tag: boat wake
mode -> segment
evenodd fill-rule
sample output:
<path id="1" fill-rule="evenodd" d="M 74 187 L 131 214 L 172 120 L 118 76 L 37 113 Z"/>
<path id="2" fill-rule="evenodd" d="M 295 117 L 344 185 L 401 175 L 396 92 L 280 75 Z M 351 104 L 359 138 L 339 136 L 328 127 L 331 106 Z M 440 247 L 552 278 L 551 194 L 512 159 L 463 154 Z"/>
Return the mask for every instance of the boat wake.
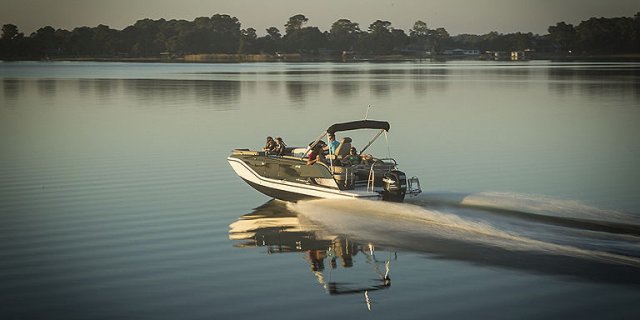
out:
<path id="1" fill-rule="evenodd" d="M 468 208 L 483 210 L 489 213 L 498 214 L 526 219 L 571 227 L 609 231 L 615 233 L 627 233 L 640 236 L 640 216 L 612 210 L 606 210 L 590 206 L 574 200 L 559 199 L 546 196 L 514 193 L 494 192 L 483 192 L 474 194 L 440 193 L 427 194 L 417 198 L 410 199 L 410 203 L 422 206 L 436 207 L 447 206 L 453 206 L 461 209 Z"/>
<path id="2" fill-rule="evenodd" d="M 536 270 L 573 274 L 577 272 L 589 277 L 594 276 L 611 278 L 621 268 L 625 270 L 624 274 L 637 274 L 640 267 L 640 225 L 634 215 L 598 209 L 574 201 L 558 200 L 537 196 L 497 193 L 482 193 L 472 195 L 450 194 L 428 194 L 414 199 L 407 203 L 394 203 L 359 200 L 314 200 L 288 204 L 289 210 L 297 212 L 300 220 L 333 233 L 343 235 L 355 240 L 412 251 L 428 253 L 437 257 L 458 259 L 481 263 L 495 264 Z M 633 276 L 636 280 L 640 285 L 640 276 Z"/>

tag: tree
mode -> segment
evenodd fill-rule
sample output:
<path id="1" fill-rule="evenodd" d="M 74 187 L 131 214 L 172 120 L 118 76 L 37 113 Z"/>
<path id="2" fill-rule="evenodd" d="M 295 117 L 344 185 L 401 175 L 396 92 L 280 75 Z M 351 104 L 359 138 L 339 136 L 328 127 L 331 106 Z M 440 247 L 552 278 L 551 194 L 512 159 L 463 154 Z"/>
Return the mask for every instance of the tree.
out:
<path id="1" fill-rule="evenodd" d="M 391 32 L 391 22 L 387 21 L 377 20 L 369 26 L 368 46 L 368 51 L 374 54 L 387 54 L 391 52 L 394 46 L 393 39 Z"/>
<path id="2" fill-rule="evenodd" d="M 392 48 L 395 50 L 402 50 L 409 42 L 409 38 L 403 30 L 399 29 L 394 29 L 392 30 L 391 31 L 391 42 L 393 46 Z"/>
<path id="3" fill-rule="evenodd" d="M 109 28 L 108 26 L 101 24 L 94 28 L 93 29 L 93 42 L 95 45 L 98 55 L 113 55 L 117 53 L 118 41 L 118 34 L 117 30 Z M 154 47 L 159 48 L 163 52 L 165 44 L 163 40 L 162 43 L 154 43 Z"/>
<path id="4" fill-rule="evenodd" d="M 360 32 L 359 24 L 351 21 L 347 19 L 340 19 L 335 22 L 332 25 L 329 32 L 329 39 L 331 43 L 333 48 L 344 51 L 347 50 L 351 50 L 355 43 Z"/>
<path id="5" fill-rule="evenodd" d="M 77 56 L 93 55 L 95 51 L 94 48 L 93 38 L 93 34 L 91 28 L 87 27 L 77 27 L 72 30 L 69 39 L 69 45 L 68 49 L 70 54 Z"/>
<path id="6" fill-rule="evenodd" d="M 304 15 L 299 14 L 289 18 L 288 22 L 285 25 L 286 33 L 283 39 L 286 51 L 291 52 L 317 52 L 320 47 L 324 44 L 324 37 L 322 32 L 316 27 L 302 27 L 308 20 Z"/>
<path id="7" fill-rule="evenodd" d="M 518 32 L 509 34 L 503 36 L 506 48 L 506 51 L 520 51 L 532 48 L 534 44 L 533 37 L 533 33 L 525 33 Z"/>
<path id="8" fill-rule="evenodd" d="M 253 28 L 247 28 L 249 29 L 245 29 L 241 30 L 240 44 L 238 49 L 238 53 L 255 53 L 255 48 L 254 48 L 257 38 L 256 30 Z"/>
<path id="9" fill-rule="evenodd" d="M 572 24 L 567 24 L 564 22 L 560 22 L 555 25 L 548 28 L 549 36 L 554 43 L 559 48 L 564 52 L 567 52 L 572 50 L 576 42 L 576 30 Z"/>
<path id="10" fill-rule="evenodd" d="M 633 44 L 632 48 L 633 52 L 640 52 L 640 10 L 639 12 L 635 14 L 633 21 L 633 29 L 632 44 Z"/>
<path id="11" fill-rule="evenodd" d="M 164 43 L 161 45 L 158 40 L 158 34 L 161 32 L 162 26 L 167 22 L 163 19 L 157 20 L 147 19 L 143 19 L 137 21 L 131 28 L 127 28 L 126 45 L 131 47 L 126 51 L 138 56 L 156 56 L 165 49 Z M 99 47 L 101 44 L 92 44 L 92 48 L 94 46 Z"/>
<path id="12" fill-rule="evenodd" d="M 236 53 L 240 44 L 241 29 L 240 28 L 241 25 L 237 18 L 224 14 L 216 14 L 211 18 L 212 40 L 212 51 L 218 53 Z"/>
<path id="13" fill-rule="evenodd" d="M 31 52 L 39 54 L 43 54 L 45 55 L 52 52 L 56 49 L 57 45 L 56 33 L 54 29 L 50 26 L 46 26 L 37 30 L 37 31 L 30 36 L 31 42 Z"/>
<path id="14" fill-rule="evenodd" d="M 318 49 L 324 46 L 325 42 L 325 37 L 323 33 L 316 27 L 306 27 L 291 33 L 285 36 L 286 43 L 287 47 L 290 52 L 296 51 L 299 52 L 314 53 L 318 53 Z"/>
<path id="15" fill-rule="evenodd" d="M 640 53 L 640 11 L 632 17 L 608 18 L 591 18 L 575 26 L 562 22 L 548 27 L 548 34 L 541 36 L 536 34 L 519 32 L 506 34 L 492 32 L 482 35 L 463 34 L 452 37 L 444 28 L 430 29 L 424 21 L 417 20 L 407 35 L 402 29 L 394 29 L 389 21 L 377 20 L 370 24 L 367 31 L 361 30 L 359 24 L 347 19 L 339 19 L 332 24 L 329 31 L 323 32 L 316 27 L 307 27 L 308 18 L 301 14 L 291 16 L 285 25 L 284 35 L 275 27 L 266 28 L 267 35 L 258 37 L 254 28 L 241 29 L 241 25 L 237 18 L 224 14 L 215 14 L 210 17 L 198 17 L 190 21 L 184 20 L 142 19 L 122 30 L 112 29 L 105 25 L 93 27 L 78 27 L 70 31 L 44 26 L 26 37 L 14 24 L 4 24 L 0 36 L 0 59 L 39 59 L 50 54 L 63 54 L 69 57 L 76 56 L 92 57 L 105 56 L 129 56 L 156 57 L 162 52 L 167 50 L 178 55 L 193 53 L 275 53 L 279 51 L 314 53 L 325 47 L 343 51 L 355 51 L 366 54 L 389 54 L 401 49 L 430 50 L 435 53 L 440 53 L 446 48 L 459 48 L 501 51 L 521 50 L 530 48 L 539 51 L 574 51 L 586 54 Z"/>
<path id="16" fill-rule="evenodd" d="M 212 52 L 211 43 L 211 38 L 212 36 L 210 31 L 205 29 L 194 28 L 184 33 L 182 37 L 184 44 L 184 49 L 186 53 L 208 53 Z"/>
<path id="17" fill-rule="evenodd" d="M 193 23 L 195 28 L 202 29 L 212 29 L 212 25 L 211 18 L 207 17 L 198 17 L 194 19 Z"/>
<path id="18" fill-rule="evenodd" d="M 272 54 L 276 53 L 280 48 L 282 40 L 282 37 L 279 30 L 275 27 L 270 27 L 266 29 L 267 35 L 264 36 L 257 39 L 257 50 L 267 53 Z"/>
<path id="19" fill-rule="evenodd" d="M 410 37 L 414 38 L 423 39 L 427 37 L 429 33 L 429 30 L 426 23 L 420 20 L 419 20 L 415 22 L 413 27 L 410 31 Z"/>
<path id="20" fill-rule="evenodd" d="M 279 30 L 275 27 L 271 27 L 266 29 L 267 34 L 274 40 L 280 40 L 282 37 Z"/>
<path id="21" fill-rule="evenodd" d="M 185 54 L 185 47 L 184 36 L 186 32 L 193 28 L 193 23 L 185 20 L 179 20 L 173 19 L 168 21 L 160 27 L 161 31 L 164 35 L 165 41 L 165 50 L 177 55 Z"/>
<path id="22" fill-rule="evenodd" d="M 613 53 L 630 52 L 633 47 L 632 43 L 633 39 L 633 25 L 634 23 L 632 18 L 592 18 L 582 21 L 576 28 L 578 45 L 584 52 L 601 53 Z"/>
<path id="23" fill-rule="evenodd" d="M 449 41 L 450 40 L 450 36 L 446 29 L 442 28 L 438 28 L 436 29 L 431 31 L 429 35 L 430 40 L 432 44 L 432 52 L 437 53 L 441 53 L 443 50 L 445 46 Z"/>
<path id="24" fill-rule="evenodd" d="M 369 25 L 369 31 L 373 34 L 383 34 L 390 33 L 391 29 L 391 22 L 387 21 L 377 20 L 376 21 Z"/>
<path id="25" fill-rule="evenodd" d="M 23 34 L 18 32 L 18 28 L 16 25 L 10 24 L 4 24 L 2 28 L 2 34 L 0 38 L 1 40 L 10 41 L 22 36 L 23 36 Z"/>
<path id="26" fill-rule="evenodd" d="M 27 51 L 24 34 L 19 32 L 17 26 L 10 24 L 5 24 L 2 28 L 2 34 L 0 37 L 0 57 L 5 58 L 15 58 L 28 53 Z"/>
<path id="27" fill-rule="evenodd" d="M 297 15 L 290 17 L 288 21 L 285 25 L 285 29 L 286 35 L 288 35 L 298 30 L 301 30 L 303 26 L 308 20 L 305 16 L 301 14 L 297 14 Z"/>

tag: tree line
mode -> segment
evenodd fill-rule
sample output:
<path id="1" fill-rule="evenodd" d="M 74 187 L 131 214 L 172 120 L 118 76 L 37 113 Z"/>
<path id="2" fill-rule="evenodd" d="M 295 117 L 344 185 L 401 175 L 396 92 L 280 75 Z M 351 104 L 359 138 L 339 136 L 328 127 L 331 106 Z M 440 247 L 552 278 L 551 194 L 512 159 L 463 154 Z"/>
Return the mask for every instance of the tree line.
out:
<path id="1" fill-rule="evenodd" d="M 334 22 L 328 31 L 321 31 L 318 27 L 306 26 L 308 18 L 300 13 L 289 18 L 282 31 L 276 27 L 266 28 L 266 35 L 259 37 L 254 28 L 242 29 L 239 19 L 226 14 L 215 14 L 210 17 L 199 17 L 191 21 L 184 20 L 142 19 L 120 31 L 101 24 L 95 27 L 76 27 L 72 31 L 45 26 L 25 37 L 14 24 L 4 24 L 0 38 L 0 59 L 38 59 L 60 57 L 93 57 L 97 58 L 132 57 L 157 57 L 163 53 L 178 57 L 188 54 L 265 54 L 288 53 L 315 54 L 336 54 L 347 53 L 363 55 L 373 55 L 442 53 L 447 49 L 476 49 L 482 51 L 504 51 L 531 50 L 561 54 L 609 54 L 640 53 L 640 11 L 633 17 L 601 18 L 591 18 L 575 26 L 562 22 L 548 28 L 548 34 L 542 35 L 521 32 L 504 34 L 493 32 L 482 35 L 463 34 L 452 36 L 442 27 L 430 29 L 424 21 L 416 21 L 407 34 L 403 29 L 394 28 L 390 21 L 378 20 L 371 23 L 366 30 L 362 30 L 359 24 L 348 19 L 340 19 Z"/>

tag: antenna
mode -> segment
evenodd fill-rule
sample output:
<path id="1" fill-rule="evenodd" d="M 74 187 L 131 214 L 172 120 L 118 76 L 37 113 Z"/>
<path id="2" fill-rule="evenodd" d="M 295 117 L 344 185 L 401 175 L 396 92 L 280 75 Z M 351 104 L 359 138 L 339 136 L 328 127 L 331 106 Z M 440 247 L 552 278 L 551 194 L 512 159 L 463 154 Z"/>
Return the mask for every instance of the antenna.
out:
<path id="1" fill-rule="evenodd" d="M 370 110 L 372 107 L 372 105 L 368 105 L 365 115 L 364 120 L 367 120 L 368 118 L 368 114 Z"/>

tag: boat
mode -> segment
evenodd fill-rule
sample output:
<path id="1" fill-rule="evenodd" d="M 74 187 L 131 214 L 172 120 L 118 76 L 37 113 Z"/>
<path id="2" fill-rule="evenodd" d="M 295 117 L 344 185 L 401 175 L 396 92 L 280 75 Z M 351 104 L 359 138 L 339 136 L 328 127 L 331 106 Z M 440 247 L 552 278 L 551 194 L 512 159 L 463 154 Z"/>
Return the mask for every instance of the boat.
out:
<path id="1" fill-rule="evenodd" d="M 233 169 L 245 182 L 258 191 L 268 196 L 285 201 L 295 201 L 313 198 L 340 199 L 364 199 L 403 202 L 407 195 L 414 196 L 422 192 L 418 177 L 407 178 L 406 174 L 399 170 L 396 160 L 390 157 L 380 158 L 364 153 L 384 132 L 385 138 L 391 126 L 387 121 L 361 120 L 332 124 L 306 147 L 286 147 L 283 153 L 279 155 L 268 152 L 246 149 L 235 149 L 227 159 Z M 326 161 L 307 164 L 309 152 L 318 144 L 323 143 L 322 139 L 329 135 L 333 136 L 338 132 L 344 135 L 334 153 L 326 156 Z M 362 161 L 358 163 L 350 163 L 346 162 L 353 140 L 344 133 L 355 130 L 373 130 L 375 134 L 371 140 L 361 148 Z"/>

